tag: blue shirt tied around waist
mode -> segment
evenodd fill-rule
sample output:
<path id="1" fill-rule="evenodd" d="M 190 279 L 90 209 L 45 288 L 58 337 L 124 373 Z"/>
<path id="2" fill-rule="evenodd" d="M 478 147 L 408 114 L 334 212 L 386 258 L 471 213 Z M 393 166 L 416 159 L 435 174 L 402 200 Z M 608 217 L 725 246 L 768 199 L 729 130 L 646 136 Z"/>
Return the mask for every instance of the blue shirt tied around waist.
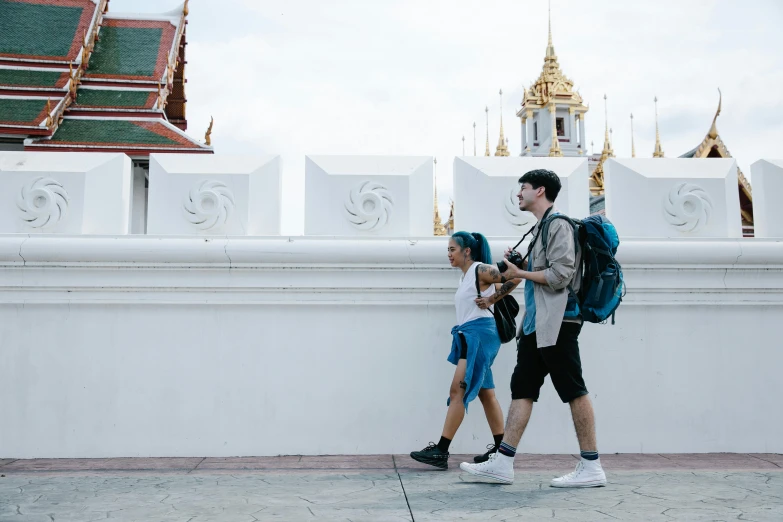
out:
<path id="1" fill-rule="evenodd" d="M 447 360 L 457 366 L 460 357 L 461 347 L 460 332 L 464 335 L 467 347 L 466 371 L 464 381 L 467 385 L 463 399 L 463 403 L 467 412 L 469 402 L 476 398 L 481 388 L 495 389 L 491 367 L 500 348 L 501 344 L 494 318 L 485 317 L 472 320 L 460 325 L 454 326 L 451 331 L 453 338 L 451 351 Z M 451 400 L 447 399 L 447 407 Z"/>

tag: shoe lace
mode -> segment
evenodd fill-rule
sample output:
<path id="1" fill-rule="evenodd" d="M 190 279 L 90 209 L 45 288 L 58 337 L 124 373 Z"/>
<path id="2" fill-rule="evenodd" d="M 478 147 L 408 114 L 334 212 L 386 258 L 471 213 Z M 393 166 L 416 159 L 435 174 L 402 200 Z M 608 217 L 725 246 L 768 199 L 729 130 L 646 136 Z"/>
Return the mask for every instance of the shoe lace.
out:
<path id="1" fill-rule="evenodd" d="M 566 480 L 574 479 L 574 478 L 578 477 L 581 472 L 584 468 L 584 465 L 582 461 L 579 461 L 574 471 L 570 473 L 569 473 L 563 477 Z"/>
<path id="2" fill-rule="evenodd" d="M 430 441 L 427 447 L 426 447 L 421 451 L 428 451 L 433 449 L 437 447 L 437 444 L 433 443 L 435 442 Z"/>

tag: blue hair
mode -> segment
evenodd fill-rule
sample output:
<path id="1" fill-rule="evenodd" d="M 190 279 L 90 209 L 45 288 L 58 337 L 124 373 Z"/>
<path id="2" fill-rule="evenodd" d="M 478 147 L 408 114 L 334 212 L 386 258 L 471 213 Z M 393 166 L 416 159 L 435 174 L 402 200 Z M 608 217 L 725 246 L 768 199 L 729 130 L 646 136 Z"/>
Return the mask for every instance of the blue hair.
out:
<path id="1" fill-rule="evenodd" d="M 486 238 L 481 233 L 470 233 L 463 231 L 455 232 L 451 237 L 462 249 L 467 248 L 471 249 L 470 255 L 472 260 L 487 264 L 492 264 L 492 258 L 489 245 Z"/>

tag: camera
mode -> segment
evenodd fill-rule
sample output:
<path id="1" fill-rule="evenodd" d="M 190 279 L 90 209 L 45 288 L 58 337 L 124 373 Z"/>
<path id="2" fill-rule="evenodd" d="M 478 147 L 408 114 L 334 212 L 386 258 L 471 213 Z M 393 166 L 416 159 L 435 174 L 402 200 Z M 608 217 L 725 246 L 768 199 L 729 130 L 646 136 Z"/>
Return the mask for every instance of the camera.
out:
<path id="1" fill-rule="evenodd" d="M 521 254 L 514 250 L 512 250 L 507 259 L 509 263 L 510 263 L 523 270 L 523 264 L 524 260 Z M 503 261 L 497 263 L 497 266 L 500 272 L 502 273 L 506 271 L 508 267 Z"/>

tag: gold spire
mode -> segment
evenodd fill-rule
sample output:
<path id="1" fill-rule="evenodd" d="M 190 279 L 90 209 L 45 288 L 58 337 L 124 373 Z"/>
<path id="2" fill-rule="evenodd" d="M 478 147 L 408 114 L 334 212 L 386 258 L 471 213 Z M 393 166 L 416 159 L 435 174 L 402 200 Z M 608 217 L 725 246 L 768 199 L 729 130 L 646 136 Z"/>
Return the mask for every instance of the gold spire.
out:
<path id="1" fill-rule="evenodd" d="M 474 158 L 477 154 L 476 153 L 476 123 L 474 120 L 473 125 L 473 131 L 474 137 L 473 135 L 474 154 Z"/>
<path id="2" fill-rule="evenodd" d="M 660 140 L 658 125 L 657 101 L 657 95 L 654 99 L 655 107 L 655 117 L 656 135 L 656 139 L 655 148 L 653 154 L 654 158 L 664 158 L 664 152 L 661 145 Z"/>
<path id="3" fill-rule="evenodd" d="M 214 120 L 213 116 L 212 118 L 211 116 L 211 120 L 208 128 L 205 134 L 205 143 L 207 146 L 211 146 L 211 136 Z"/>
<path id="4" fill-rule="evenodd" d="M 489 107 L 485 106 L 486 122 L 486 139 L 485 152 L 485 156 L 490 156 L 490 150 L 488 138 L 488 108 Z"/>
<path id="5" fill-rule="evenodd" d="M 552 40 L 551 19 L 551 0 L 548 3 L 548 42 L 546 50 L 546 58 L 554 58 L 556 61 L 556 57 L 554 49 Z"/>
<path id="6" fill-rule="evenodd" d="M 631 124 L 631 132 L 632 158 L 635 158 L 635 146 L 634 141 L 633 120 L 633 115 L 631 112 L 630 116 Z"/>
<path id="7" fill-rule="evenodd" d="M 433 232 L 434 236 L 446 236 L 446 231 L 444 226 L 439 215 L 438 203 L 437 184 L 437 158 L 434 158 L 435 173 L 434 176 L 434 202 L 433 225 Z"/>
<path id="8" fill-rule="evenodd" d="M 502 117 L 502 88 L 499 92 L 500 98 L 500 133 L 499 138 L 498 145 L 495 152 L 495 156 L 502 156 L 506 157 L 509 156 L 508 148 L 505 140 L 504 133 Z"/>
<path id="9" fill-rule="evenodd" d="M 718 133 L 716 125 L 717 117 L 720 115 L 722 103 L 722 94 L 719 88 L 719 104 L 715 115 L 710 129 L 708 133 L 708 137 L 714 140 L 718 137 Z"/>
<path id="10" fill-rule="evenodd" d="M 183 10 L 183 14 L 186 18 L 189 14 L 189 5 L 188 7 L 189 0 L 185 0 Z"/>
<path id="11" fill-rule="evenodd" d="M 607 159 L 614 156 L 610 138 L 610 131 L 608 125 L 608 111 L 607 94 L 604 95 L 605 109 L 605 140 L 604 145 L 598 164 L 592 174 L 591 177 L 593 183 L 590 188 L 594 195 L 601 195 L 604 191 L 604 164 Z"/>

